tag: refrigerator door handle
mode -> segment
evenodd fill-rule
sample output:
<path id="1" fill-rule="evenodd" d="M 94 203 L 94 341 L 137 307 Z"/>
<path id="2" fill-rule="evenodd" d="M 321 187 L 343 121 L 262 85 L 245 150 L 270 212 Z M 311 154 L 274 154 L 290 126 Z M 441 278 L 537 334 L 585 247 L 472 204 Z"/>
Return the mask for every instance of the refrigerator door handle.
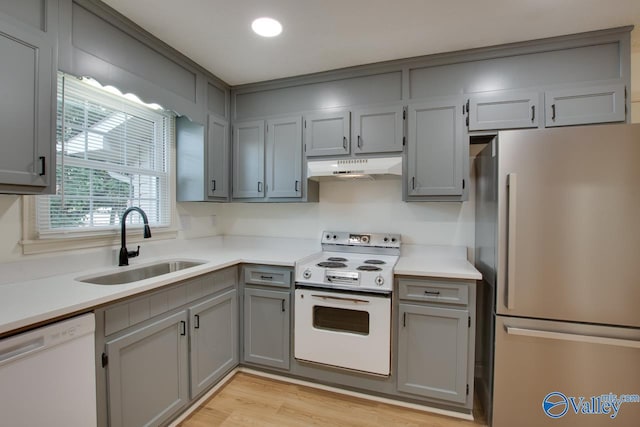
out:
<path id="1" fill-rule="evenodd" d="M 506 266 L 507 270 L 506 303 L 506 307 L 509 311 L 515 308 L 515 289 L 516 263 L 515 259 L 516 255 L 516 217 L 517 195 L 517 173 L 511 173 L 507 175 L 508 198 L 507 207 L 508 222 L 507 241 L 507 259 Z"/>
<path id="2" fill-rule="evenodd" d="M 631 348 L 640 348 L 640 341 L 625 339 L 614 338 L 576 334 L 556 332 L 523 328 L 511 327 L 507 326 L 506 331 L 508 335 L 524 336 L 529 337 L 579 342 Z"/>

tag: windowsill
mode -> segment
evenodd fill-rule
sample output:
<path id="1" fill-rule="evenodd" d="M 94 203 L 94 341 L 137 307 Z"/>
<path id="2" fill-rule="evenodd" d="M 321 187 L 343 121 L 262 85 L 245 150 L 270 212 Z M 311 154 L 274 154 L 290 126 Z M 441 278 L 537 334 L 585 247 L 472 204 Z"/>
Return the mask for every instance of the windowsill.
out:
<path id="1" fill-rule="evenodd" d="M 121 237 L 119 232 L 108 233 L 108 234 L 84 236 L 72 236 L 68 235 L 57 237 L 28 240 L 21 240 L 22 251 L 23 255 L 39 254 L 63 251 L 92 248 L 100 247 L 119 246 Z M 179 231 L 175 229 L 166 228 L 164 229 L 152 229 L 152 240 L 163 240 L 176 239 Z M 141 229 L 127 233 L 127 242 L 139 242 L 143 240 Z"/>

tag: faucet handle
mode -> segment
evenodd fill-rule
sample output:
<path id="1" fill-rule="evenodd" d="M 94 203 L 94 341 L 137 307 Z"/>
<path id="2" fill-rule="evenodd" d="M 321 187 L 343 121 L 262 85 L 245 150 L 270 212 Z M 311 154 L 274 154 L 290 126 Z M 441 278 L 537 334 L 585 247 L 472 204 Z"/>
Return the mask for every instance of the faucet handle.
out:
<path id="1" fill-rule="evenodd" d="M 127 253 L 129 258 L 136 257 L 140 255 L 140 247 L 138 244 L 136 251 L 128 251 Z"/>

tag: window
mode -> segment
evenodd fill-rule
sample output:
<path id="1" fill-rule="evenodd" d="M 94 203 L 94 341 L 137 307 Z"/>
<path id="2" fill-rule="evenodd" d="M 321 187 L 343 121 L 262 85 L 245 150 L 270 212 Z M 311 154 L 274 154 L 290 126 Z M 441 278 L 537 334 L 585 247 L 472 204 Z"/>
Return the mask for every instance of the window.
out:
<path id="1" fill-rule="evenodd" d="M 128 207 L 137 206 L 145 211 L 152 227 L 167 227 L 171 225 L 170 143 L 173 139 L 174 119 L 172 114 L 110 92 L 86 80 L 59 73 L 58 79 L 56 195 L 37 196 L 35 216 L 38 237 L 51 237 L 63 233 L 83 233 L 119 229 L 121 216 Z M 138 214 L 128 215 L 127 223 L 141 224 L 142 220 Z"/>

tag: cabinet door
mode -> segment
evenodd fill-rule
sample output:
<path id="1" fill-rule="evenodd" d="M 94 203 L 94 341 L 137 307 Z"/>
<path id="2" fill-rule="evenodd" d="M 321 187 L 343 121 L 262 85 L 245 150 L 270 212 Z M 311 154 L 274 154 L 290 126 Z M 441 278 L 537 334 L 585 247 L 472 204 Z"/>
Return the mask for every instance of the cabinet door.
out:
<path id="1" fill-rule="evenodd" d="M 461 310 L 405 304 L 399 304 L 398 362 L 398 391 L 460 403 L 466 402 L 467 397 L 468 327 L 469 311 Z"/>
<path id="2" fill-rule="evenodd" d="M 267 193 L 269 198 L 292 197 L 301 197 L 302 173 L 302 120 L 300 116 L 267 121 L 267 145 L 266 149 L 267 155 L 266 167 L 267 175 Z"/>
<path id="3" fill-rule="evenodd" d="M 264 121 L 253 121 L 251 122 L 238 123 L 234 125 L 233 156 L 233 198 L 251 198 L 264 197 Z"/>
<path id="4" fill-rule="evenodd" d="M 191 380 L 191 398 L 195 397 L 217 381 L 238 364 L 238 334 L 237 291 L 234 289 L 189 308 L 191 348 L 190 358 Z"/>
<path id="5" fill-rule="evenodd" d="M 108 380 L 109 420 L 111 427 L 130 426 L 159 426 L 188 403 L 188 339 L 186 335 L 187 315 L 185 311 L 181 311 L 139 329 L 120 338 L 107 342 L 106 351 L 108 357 L 107 376 Z"/>
<path id="6" fill-rule="evenodd" d="M 274 291 L 249 288 L 245 288 L 244 295 L 244 361 L 277 368 L 289 369 L 290 341 L 290 316 L 289 312 L 290 300 L 290 292 Z"/>
<path id="7" fill-rule="evenodd" d="M 357 154 L 362 153 L 399 152 L 403 149 L 403 106 L 391 106 L 366 109 L 361 109 L 353 111 L 353 132 L 352 136 L 353 152 Z"/>
<path id="8" fill-rule="evenodd" d="M 408 196 L 442 196 L 461 195 L 463 191 L 464 152 L 463 147 L 463 116 L 461 111 L 462 97 L 448 97 L 440 100 L 410 105 L 408 109 L 408 148 L 407 157 L 408 167 L 407 174 Z"/>
<path id="9" fill-rule="evenodd" d="M 545 126 L 550 127 L 611 122 L 625 122 L 625 88 L 623 84 L 611 84 L 578 88 L 555 90 L 545 92 Z"/>
<path id="10" fill-rule="evenodd" d="M 349 154 L 350 115 L 349 111 L 314 113 L 305 116 L 305 134 L 306 156 L 317 156 L 340 155 Z"/>
<path id="11" fill-rule="evenodd" d="M 228 138 L 229 129 L 227 121 L 214 115 L 208 115 L 208 122 L 207 147 L 207 162 L 208 180 L 207 184 L 209 197 L 215 197 L 224 198 L 228 197 L 228 189 L 229 185 L 228 180 L 229 149 Z"/>
<path id="12" fill-rule="evenodd" d="M 538 92 L 502 91 L 493 91 L 469 95 L 468 103 L 468 127 L 470 131 L 527 128 L 538 128 L 538 110 L 539 96 Z"/>
<path id="13" fill-rule="evenodd" d="M 51 36 L 34 29 L 12 23 L 6 18 L 0 16 L 0 74 L 3 80 L 0 99 L 0 172 L 0 191 L 26 194 L 47 192 L 47 186 L 55 180 L 55 142 L 53 138 L 53 120 L 55 85 L 54 41 L 50 40 Z M 1 187 L 4 183 L 9 187 Z"/>

